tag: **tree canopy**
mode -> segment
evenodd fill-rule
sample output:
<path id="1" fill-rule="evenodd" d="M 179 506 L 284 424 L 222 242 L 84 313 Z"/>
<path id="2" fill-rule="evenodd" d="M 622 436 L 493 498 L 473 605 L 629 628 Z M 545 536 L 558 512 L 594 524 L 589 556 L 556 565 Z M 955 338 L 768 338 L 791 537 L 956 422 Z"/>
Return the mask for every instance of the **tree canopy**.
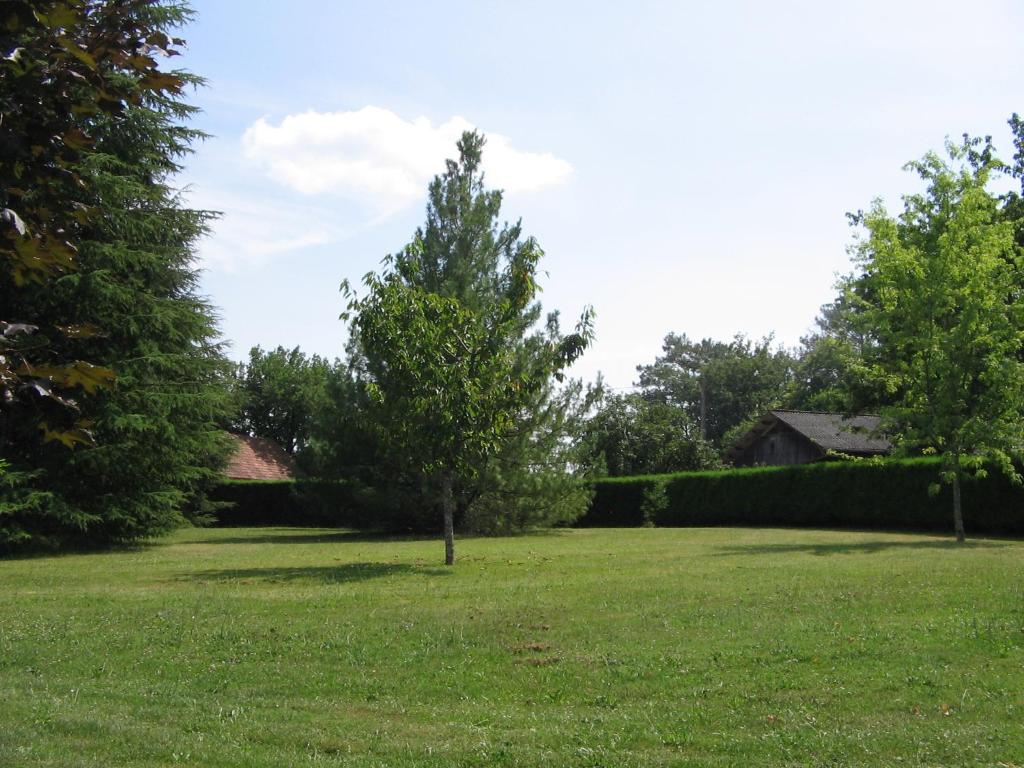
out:
<path id="1" fill-rule="evenodd" d="M 521 237 L 521 224 L 498 226 L 502 193 L 485 189 L 481 165 L 484 136 L 467 131 L 458 142 L 459 160 L 448 160 L 446 172 L 430 183 L 427 221 L 407 248 L 386 260 L 384 274 L 366 276 L 367 295 L 350 303 L 357 370 L 368 394 L 369 419 L 388 454 L 420 476 L 423 503 L 440 507 L 446 540 L 446 562 L 453 562 L 453 529 L 457 508 L 463 512 L 482 495 L 476 481 L 505 459 L 522 458 L 525 444 L 540 445 L 539 436 L 566 412 L 552 396 L 551 385 L 582 352 L 590 341 L 590 314 L 585 313 L 575 334 L 561 335 L 555 315 L 550 315 L 544 332 L 530 332 L 540 315 L 536 269 L 543 252 L 534 239 Z M 519 466 L 518 474 L 543 468 Z"/>
<path id="2" fill-rule="evenodd" d="M 684 334 L 670 333 L 664 340 L 663 353 L 653 364 L 638 366 L 640 387 L 647 398 L 683 408 L 698 428 L 701 438 L 719 447 L 723 447 L 735 429 L 766 410 L 782 404 L 792 375 L 793 360 L 785 350 L 774 348 L 770 337 L 754 342 L 739 334 L 727 343 L 706 338 L 697 343 Z"/>
<path id="3" fill-rule="evenodd" d="M 990 191 L 991 176 L 1004 167 L 986 142 L 966 140 L 960 145 L 947 144 L 947 159 L 933 153 L 906 166 L 924 181 L 925 191 L 903 197 L 903 212 L 891 217 L 880 201 L 854 219 L 866 232 L 855 248 L 861 273 L 847 283 L 847 297 L 856 308 L 854 324 L 873 340 L 865 364 L 893 401 L 883 412 L 895 437 L 907 448 L 937 452 L 943 456 L 944 478 L 953 484 L 955 533 L 961 542 L 965 535 L 961 506 L 961 477 L 965 469 L 984 472 L 984 464 L 994 464 L 1018 480 L 1012 459 L 1020 458 L 1024 440 L 1024 262 L 1017 242 L 1018 224 L 1007 212 L 1008 199 Z"/>
<path id="4" fill-rule="evenodd" d="M 309 443 L 314 427 L 314 422 L 326 404 L 328 380 L 331 364 L 317 355 L 307 356 L 298 347 L 288 350 L 282 347 L 266 351 L 257 345 L 250 350 L 248 362 L 239 365 L 236 371 L 236 395 L 238 399 L 238 415 L 233 425 L 236 430 L 249 435 L 272 439 L 293 456 L 301 452 Z"/>
<path id="5" fill-rule="evenodd" d="M 718 468 L 719 462 L 716 450 L 700 436 L 698 427 L 685 408 L 678 405 L 647 397 L 640 393 L 610 394 L 602 399 L 595 414 L 586 423 L 584 441 L 588 459 L 596 468 L 610 476 L 643 475 Z"/>
<path id="6" fill-rule="evenodd" d="M 16 372 L 60 378 L 59 370 L 80 357 L 100 369 L 117 372 L 115 386 L 84 386 L 74 405 L 77 423 L 93 436 L 74 451 L 34 439 L 46 414 L 37 398 L 8 397 L 3 404 L 3 439 L 0 456 L 20 480 L 4 490 L 0 538 L 5 546 L 73 538 L 97 542 L 134 539 L 163 531 L 203 511 L 203 489 L 216 478 L 228 446 L 221 430 L 231 416 L 225 380 L 229 368 L 220 348 L 213 311 L 199 294 L 192 253 L 212 214 L 185 208 L 171 182 L 192 142 L 203 135 L 186 124 L 194 110 L 178 95 L 185 84 L 199 81 L 184 71 L 159 76 L 154 58 L 180 42 L 167 34 L 190 17 L 182 5 L 142 1 L 118 3 L 32 3 L 32 21 L 15 29 L 28 80 L 17 85 L 19 102 L 34 93 L 46 106 L 18 117 L 39 124 L 24 135 L 33 136 L 58 117 L 67 124 L 61 143 L 73 142 L 73 152 L 46 146 L 39 157 L 50 157 L 47 167 L 32 171 L 57 182 L 7 193 L 26 212 L 43 205 L 63 217 L 29 225 L 43 227 L 45 243 L 58 240 L 73 249 L 74 263 L 48 270 L 44 279 L 13 279 L 0 282 L 0 304 L 9 317 L 30 319 L 35 326 L 67 331 L 49 337 Z M 70 71 L 86 67 L 85 82 L 62 71 L 40 77 L 38 66 L 57 47 L 71 53 Z M 99 91 L 108 80 L 114 90 Z"/>

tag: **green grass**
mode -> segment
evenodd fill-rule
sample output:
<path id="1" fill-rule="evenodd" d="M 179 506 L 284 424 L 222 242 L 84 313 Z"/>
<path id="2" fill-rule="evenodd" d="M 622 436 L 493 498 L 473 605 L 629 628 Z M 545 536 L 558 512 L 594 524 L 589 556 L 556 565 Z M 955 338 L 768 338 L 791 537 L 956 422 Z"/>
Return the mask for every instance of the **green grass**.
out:
<path id="1" fill-rule="evenodd" d="M 139 550 L 0 561 L 0 765 L 23 766 L 643 766 L 999 766 L 1024 762 L 1024 542 L 977 541 L 964 548 L 935 537 L 870 533 L 735 529 L 578 530 L 517 538 L 461 540 L 455 569 L 443 569 L 439 541 L 379 540 L 321 529 L 182 530 L 165 541 Z"/>

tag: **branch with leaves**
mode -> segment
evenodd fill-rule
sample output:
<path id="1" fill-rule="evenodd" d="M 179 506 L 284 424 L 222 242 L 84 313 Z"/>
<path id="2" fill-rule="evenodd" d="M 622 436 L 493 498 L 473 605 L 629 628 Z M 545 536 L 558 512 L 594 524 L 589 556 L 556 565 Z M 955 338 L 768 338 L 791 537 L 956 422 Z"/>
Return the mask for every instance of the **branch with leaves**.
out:
<path id="1" fill-rule="evenodd" d="M 186 81 L 180 74 L 161 71 L 158 59 L 177 55 L 182 41 L 163 33 L 151 12 L 158 0 L 126 0 L 117 3 L 92 0 L 12 0 L 0 6 L 0 24 L 5 32 L 0 39 L 0 157 L 0 274 L 15 285 L 44 284 L 75 269 L 80 234 L 99 213 L 89 203 L 81 164 L 96 143 L 92 130 L 100 117 L 120 115 L 127 106 L 140 104 L 148 94 L 178 94 Z M 70 446 L 91 440 L 87 424 L 75 417 L 75 403 L 68 391 L 78 389 L 89 393 L 114 381 L 114 372 L 81 360 L 56 360 L 49 352 L 55 339 L 84 339 L 101 333 L 89 325 L 50 326 L 36 318 L 4 318 L 0 327 L 0 411 L 25 398 L 40 398 L 57 408 L 40 407 L 40 428 L 45 440 L 58 440 Z"/>

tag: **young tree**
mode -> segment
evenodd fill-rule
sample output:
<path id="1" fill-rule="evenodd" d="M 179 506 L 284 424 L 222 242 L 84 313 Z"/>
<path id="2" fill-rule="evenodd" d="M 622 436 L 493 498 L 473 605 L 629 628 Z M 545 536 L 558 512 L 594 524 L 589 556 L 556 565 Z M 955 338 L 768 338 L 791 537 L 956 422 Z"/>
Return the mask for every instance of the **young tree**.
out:
<path id="1" fill-rule="evenodd" d="M 965 539 L 960 486 L 965 472 L 983 473 L 985 463 L 993 463 L 1019 482 L 1013 463 L 1024 447 L 1024 309 L 1024 266 L 1020 247 L 1014 242 L 1015 224 L 1004 214 L 1003 201 L 988 190 L 991 174 L 1002 166 L 991 153 L 979 158 L 971 152 L 977 145 L 967 140 L 961 145 L 947 144 L 948 161 L 933 153 L 907 166 L 925 182 L 925 192 L 904 196 L 902 214 L 893 219 L 880 202 L 854 218 L 867 232 L 855 248 L 862 274 L 849 285 L 848 296 L 857 309 L 853 317 L 863 332 L 872 334 L 874 354 L 866 361 L 875 377 L 895 399 L 895 405 L 884 410 L 895 435 L 903 444 L 937 452 L 943 457 L 942 479 L 952 484 L 954 529 L 958 542 Z"/>
<path id="2" fill-rule="evenodd" d="M 464 133 L 458 144 L 459 161 L 448 161 L 446 173 L 430 183 L 427 222 L 407 248 L 389 259 L 383 276 L 367 275 L 368 295 L 350 304 L 355 344 L 352 363 L 370 393 L 370 419 L 380 442 L 393 459 L 421 474 L 426 504 L 440 504 L 446 540 L 446 563 L 454 562 L 453 533 L 457 508 L 463 511 L 485 495 L 481 478 L 495 479 L 491 471 L 501 463 L 507 472 L 541 472 L 539 465 L 515 467 L 515 461 L 551 439 L 540 437 L 564 416 L 566 405 L 553 397 L 552 382 L 580 355 L 591 339 L 590 312 L 585 313 L 575 333 L 563 336 L 558 329 L 557 315 L 549 315 L 545 331 L 530 333 L 540 314 L 535 274 L 542 251 L 532 238 L 521 239 L 521 224 L 497 226 L 502 193 L 485 190 L 480 166 L 484 137 L 478 133 Z"/>
<path id="3" fill-rule="evenodd" d="M 87 216 L 75 223 L 76 267 L 43 283 L 0 284 L 0 303 L 12 316 L 34 318 L 49 327 L 89 329 L 76 338 L 54 337 L 44 352 L 47 360 L 62 361 L 77 355 L 117 372 L 116 386 L 84 394 L 76 405 L 95 436 L 95 445 L 79 446 L 74 452 L 36 440 L 39 416 L 33 407 L 12 407 L 4 413 L 7 438 L 0 448 L 0 457 L 29 480 L 9 493 L 6 503 L 18 510 L 1 518 L 0 538 L 5 545 L 80 537 L 98 542 L 135 539 L 164 531 L 201 509 L 203 488 L 215 479 L 228 447 L 221 429 L 231 419 L 226 384 L 228 365 L 220 350 L 213 311 L 199 295 L 192 251 L 212 215 L 184 208 L 170 182 L 190 144 L 203 135 L 184 124 L 194 110 L 177 96 L 182 84 L 198 80 L 184 72 L 168 74 L 176 87 L 143 89 L 124 102 L 120 110 L 74 111 L 81 133 L 89 136 L 88 146 L 74 158 L 75 195 L 61 204 L 102 212 L 102 216 Z M 70 2 L 57 5 L 85 15 L 84 26 L 100 43 L 123 27 L 150 31 L 131 51 L 144 59 L 170 40 L 166 32 L 188 19 L 189 11 L 179 5 L 154 2 L 95 3 Z M 102 64 L 112 81 L 141 84 L 146 80 L 131 64 L 114 59 Z M 85 57 L 92 55 L 75 39 L 75 48 Z M 112 31 L 92 24 L 116 23 Z"/>
<path id="4" fill-rule="evenodd" d="M 313 423 L 326 404 L 328 378 L 331 367 L 330 363 L 317 355 L 307 356 L 297 347 L 289 351 L 281 347 L 267 352 L 256 346 L 251 349 L 248 363 L 239 365 L 236 371 L 236 391 L 240 400 L 239 413 L 234 426 L 237 430 L 253 436 L 271 438 L 294 456 L 307 446 L 313 429 Z"/>

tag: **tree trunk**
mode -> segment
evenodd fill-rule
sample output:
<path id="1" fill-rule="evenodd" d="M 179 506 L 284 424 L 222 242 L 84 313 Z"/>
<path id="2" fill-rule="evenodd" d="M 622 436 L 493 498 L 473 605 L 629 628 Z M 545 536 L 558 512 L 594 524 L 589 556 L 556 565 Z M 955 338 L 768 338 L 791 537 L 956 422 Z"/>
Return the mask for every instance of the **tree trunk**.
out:
<path id="1" fill-rule="evenodd" d="M 954 524 L 957 543 L 964 543 L 966 537 L 963 522 L 961 496 L 961 468 L 959 451 L 954 451 L 953 493 Z"/>
<path id="2" fill-rule="evenodd" d="M 450 472 L 444 472 L 441 479 L 442 506 L 444 519 L 445 565 L 454 565 L 454 537 L 453 510 L 454 506 L 453 491 L 453 480 Z"/>
<path id="3" fill-rule="evenodd" d="M 702 439 L 706 441 L 707 437 L 706 420 L 706 412 L 707 398 L 706 387 L 702 372 L 699 379 L 699 419 L 700 435 Z"/>

